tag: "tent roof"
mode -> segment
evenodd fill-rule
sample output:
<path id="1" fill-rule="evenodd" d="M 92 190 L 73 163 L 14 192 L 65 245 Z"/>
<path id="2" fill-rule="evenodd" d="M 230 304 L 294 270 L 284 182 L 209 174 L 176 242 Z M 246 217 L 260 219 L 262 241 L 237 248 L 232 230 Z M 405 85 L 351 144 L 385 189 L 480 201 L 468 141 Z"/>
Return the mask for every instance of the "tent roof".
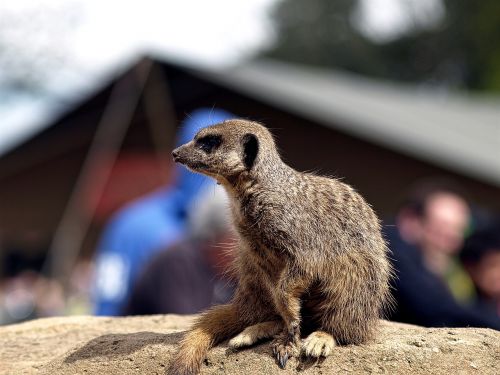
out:
<path id="1" fill-rule="evenodd" d="M 172 64 L 167 61 L 160 63 L 174 66 L 233 90 L 340 131 L 405 154 L 455 171 L 500 187 L 500 97 L 489 97 L 443 92 L 421 87 L 389 83 L 325 69 L 314 68 L 269 60 L 258 60 L 222 70 L 203 68 L 191 68 L 185 65 Z M 0 156 L 51 125 L 47 120 L 41 123 L 34 121 L 30 126 L 20 127 L 17 132 L 10 131 L 11 140 L 0 147 Z"/>
<path id="2" fill-rule="evenodd" d="M 488 97 L 436 91 L 428 88 L 388 83 L 330 70 L 300 66 L 269 60 L 261 60 L 241 65 L 229 70 L 205 72 L 204 75 L 219 83 L 330 127 L 394 150 L 496 185 L 500 187 L 500 97 Z"/>

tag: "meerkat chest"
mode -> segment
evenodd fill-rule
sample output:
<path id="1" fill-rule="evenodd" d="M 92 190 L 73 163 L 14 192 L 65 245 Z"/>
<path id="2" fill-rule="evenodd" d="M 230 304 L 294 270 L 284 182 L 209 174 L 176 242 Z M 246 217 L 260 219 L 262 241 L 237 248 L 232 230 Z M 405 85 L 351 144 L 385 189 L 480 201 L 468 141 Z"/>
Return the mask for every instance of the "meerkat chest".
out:
<path id="1" fill-rule="evenodd" d="M 296 242 L 293 235 L 293 227 L 291 224 L 294 220 L 289 210 L 283 207 L 283 202 L 273 196 L 257 195 L 251 194 L 240 200 L 233 208 L 233 214 L 235 221 L 236 228 L 240 234 L 248 243 L 255 244 L 255 251 L 260 252 L 265 252 L 268 257 L 270 253 L 281 254 L 285 251 L 293 247 Z"/>
<path id="2" fill-rule="evenodd" d="M 287 261 L 286 257 L 268 249 L 255 241 L 251 242 L 247 241 L 242 237 L 242 243 L 240 243 L 240 247 L 239 264 L 245 264 L 245 268 L 250 271 L 251 274 L 255 276 L 265 284 L 268 285 L 275 285 Z"/>

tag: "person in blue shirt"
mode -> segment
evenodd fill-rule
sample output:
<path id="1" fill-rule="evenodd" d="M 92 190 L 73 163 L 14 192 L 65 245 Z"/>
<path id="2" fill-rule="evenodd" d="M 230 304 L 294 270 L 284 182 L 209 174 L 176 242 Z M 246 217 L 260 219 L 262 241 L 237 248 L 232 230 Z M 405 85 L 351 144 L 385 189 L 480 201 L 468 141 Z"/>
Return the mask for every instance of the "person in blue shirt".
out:
<path id="1" fill-rule="evenodd" d="M 121 315 L 135 281 L 142 267 L 158 252 L 166 248 L 183 237 L 186 229 L 187 215 L 187 208 L 201 190 L 212 182 L 207 177 L 193 173 L 182 167 L 175 167 L 176 179 L 171 185 L 136 200 L 119 210 L 111 219 L 104 231 L 97 249 L 95 258 L 96 268 L 95 281 L 93 291 L 94 313 L 98 315 L 116 316 Z M 230 113 L 220 110 L 212 109 L 199 109 L 190 114 L 181 126 L 176 144 L 180 145 L 190 141 L 200 128 L 226 120 L 233 117 Z"/>

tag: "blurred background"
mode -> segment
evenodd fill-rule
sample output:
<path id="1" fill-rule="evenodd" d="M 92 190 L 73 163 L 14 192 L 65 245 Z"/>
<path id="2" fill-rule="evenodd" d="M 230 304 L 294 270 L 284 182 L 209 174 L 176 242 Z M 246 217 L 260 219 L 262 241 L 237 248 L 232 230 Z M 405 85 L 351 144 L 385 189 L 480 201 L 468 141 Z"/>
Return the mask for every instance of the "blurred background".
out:
<path id="1" fill-rule="evenodd" d="M 77 314 L 119 315 L 165 313 L 193 313 L 230 299 L 237 281 L 229 269 L 236 240 L 226 213 L 227 198 L 213 182 L 173 165 L 170 154 L 174 146 L 191 139 L 199 128 L 234 116 L 265 122 L 274 132 L 284 160 L 295 168 L 340 177 L 363 194 L 383 220 L 398 277 L 393 286 L 397 306 L 387 316 L 392 319 L 430 326 L 483 326 L 500 329 L 500 29 L 500 2 L 491 0 L 322 0 L 176 1 L 14 0 L 0 3 L 0 283 L 0 325 L 46 316 Z"/>

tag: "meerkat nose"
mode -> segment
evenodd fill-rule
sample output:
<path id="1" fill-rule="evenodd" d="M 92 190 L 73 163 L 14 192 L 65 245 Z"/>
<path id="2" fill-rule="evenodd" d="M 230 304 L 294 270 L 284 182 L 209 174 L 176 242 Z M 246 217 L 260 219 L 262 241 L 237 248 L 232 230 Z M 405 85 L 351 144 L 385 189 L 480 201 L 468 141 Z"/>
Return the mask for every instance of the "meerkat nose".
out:
<path id="1" fill-rule="evenodd" d="M 177 162 L 179 158 L 178 152 L 176 148 L 175 151 L 174 149 L 172 153 L 173 159 L 176 163 Z"/>

